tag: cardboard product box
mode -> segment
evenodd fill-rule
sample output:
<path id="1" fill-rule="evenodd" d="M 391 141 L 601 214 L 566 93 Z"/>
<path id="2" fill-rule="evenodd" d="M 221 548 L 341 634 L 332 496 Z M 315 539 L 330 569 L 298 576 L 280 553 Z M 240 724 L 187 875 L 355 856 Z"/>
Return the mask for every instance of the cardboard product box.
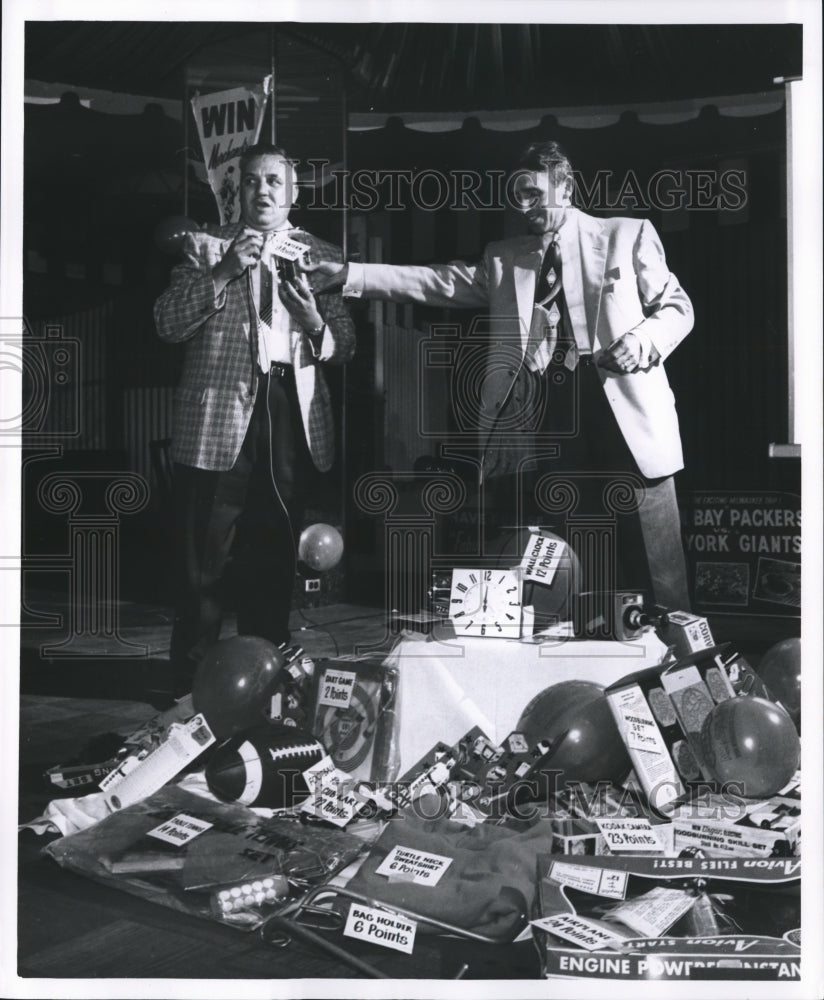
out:
<path id="1" fill-rule="evenodd" d="M 621 679 L 606 689 L 605 696 L 629 755 L 639 784 L 653 805 L 659 809 L 684 795 L 686 788 L 685 781 L 700 776 L 695 760 L 680 728 L 674 708 L 661 683 L 661 671 L 659 667 L 653 667 Z"/>
<path id="2" fill-rule="evenodd" d="M 593 856 L 565 857 L 541 855 L 538 860 L 537 914 L 531 924 L 545 978 L 672 981 L 751 980 L 800 980 L 800 859 L 688 858 Z"/>
<path id="3" fill-rule="evenodd" d="M 684 611 L 670 611 L 666 615 L 661 634 L 662 639 L 668 646 L 673 646 L 676 656 L 680 657 L 709 648 L 715 645 L 707 619 Z"/>
<path id="4" fill-rule="evenodd" d="M 709 856 L 743 856 L 754 857 L 799 856 L 801 847 L 801 818 L 800 771 L 775 795 L 765 799 L 756 800 L 704 790 L 672 804 L 666 811 L 673 824 L 675 850 L 693 849 Z"/>
<path id="5" fill-rule="evenodd" d="M 725 645 L 710 646 L 621 679 L 606 689 L 607 700 L 630 755 L 639 783 L 656 808 L 663 809 L 683 795 L 688 787 L 696 783 L 711 784 L 713 779 L 703 759 L 700 736 L 704 721 L 716 705 L 728 699 L 753 692 L 754 673 L 743 658 L 729 651 Z"/>
<path id="6" fill-rule="evenodd" d="M 574 856 L 600 856 L 609 853 L 605 840 L 596 823 L 581 819 L 568 819 L 558 818 L 552 820 L 552 838 L 550 850 L 552 854 L 558 854 Z"/>

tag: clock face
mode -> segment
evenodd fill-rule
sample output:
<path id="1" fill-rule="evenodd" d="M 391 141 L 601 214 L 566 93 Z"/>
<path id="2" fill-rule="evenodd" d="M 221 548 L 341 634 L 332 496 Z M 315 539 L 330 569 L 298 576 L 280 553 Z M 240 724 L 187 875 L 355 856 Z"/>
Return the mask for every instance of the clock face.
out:
<path id="1" fill-rule="evenodd" d="M 505 638 L 519 638 L 521 630 L 521 583 L 518 571 L 495 569 L 456 569 L 452 573 L 449 613 L 457 634 Z"/>
<path id="2" fill-rule="evenodd" d="M 487 571 L 476 569 L 463 569 L 455 568 L 452 573 L 449 615 L 457 633 L 472 635 L 482 635 L 485 624 L 483 605 L 484 576 Z"/>
<path id="3" fill-rule="evenodd" d="M 485 599 L 485 623 L 487 628 L 486 635 L 513 638 L 519 638 L 521 633 L 521 583 L 519 574 L 513 571 L 496 569 L 486 572 L 491 574 L 486 582 Z"/>

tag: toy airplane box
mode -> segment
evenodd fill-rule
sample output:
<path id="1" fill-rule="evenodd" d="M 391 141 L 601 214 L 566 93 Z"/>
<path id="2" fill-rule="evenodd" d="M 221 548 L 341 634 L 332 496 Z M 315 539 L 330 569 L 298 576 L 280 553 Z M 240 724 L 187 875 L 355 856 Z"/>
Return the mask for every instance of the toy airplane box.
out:
<path id="1" fill-rule="evenodd" d="M 545 978 L 686 981 L 729 980 L 800 980 L 800 859 L 596 856 L 576 857 L 541 855 L 538 860 L 537 914 L 531 924 Z"/>

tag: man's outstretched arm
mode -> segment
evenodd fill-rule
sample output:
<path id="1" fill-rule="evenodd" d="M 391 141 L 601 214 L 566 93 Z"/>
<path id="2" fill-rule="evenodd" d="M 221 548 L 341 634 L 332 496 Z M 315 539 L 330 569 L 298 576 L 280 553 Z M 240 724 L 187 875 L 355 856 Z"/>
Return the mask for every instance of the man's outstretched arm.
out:
<path id="1" fill-rule="evenodd" d="M 477 307 L 488 302 L 487 271 L 485 261 L 475 264 L 456 262 L 443 265 L 418 266 L 346 263 L 311 258 L 308 264 L 301 265 L 303 269 L 313 274 L 313 286 L 320 291 L 341 290 L 345 296 L 448 307 Z"/>

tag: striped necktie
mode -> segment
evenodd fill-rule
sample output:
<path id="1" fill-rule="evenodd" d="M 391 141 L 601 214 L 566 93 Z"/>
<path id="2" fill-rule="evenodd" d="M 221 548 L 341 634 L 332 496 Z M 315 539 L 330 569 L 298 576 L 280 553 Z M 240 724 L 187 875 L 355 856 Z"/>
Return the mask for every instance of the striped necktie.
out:
<path id="1" fill-rule="evenodd" d="M 258 312 L 260 321 L 268 327 L 272 325 L 273 313 L 274 284 L 272 270 L 272 257 L 267 248 L 270 237 L 267 233 L 261 250 L 259 282 L 260 283 Z"/>

